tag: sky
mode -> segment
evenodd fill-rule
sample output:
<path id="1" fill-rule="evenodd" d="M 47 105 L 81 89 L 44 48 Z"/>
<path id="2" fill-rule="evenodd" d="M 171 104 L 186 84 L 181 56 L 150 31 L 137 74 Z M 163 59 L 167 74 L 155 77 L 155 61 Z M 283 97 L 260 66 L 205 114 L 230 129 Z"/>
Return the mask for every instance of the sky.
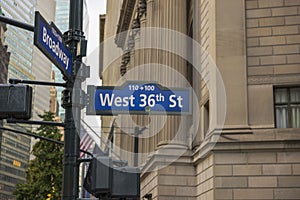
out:
<path id="1" fill-rule="evenodd" d="M 106 10 L 106 0 L 86 0 L 88 8 L 89 20 L 89 28 L 90 32 L 88 38 L 90 42 L 89 42 L 88 46 L 89 50 L 92 50 L 97 47 L 97 44 L 99 44 L 99 15 L 101 14 L 105 14 Z"/>
<path id="2" fill-rule="evenodd" d="M 99 77 L 99 21 L 99 15 L 101 14 L 105 14 L 106 10 L 106 0 L 86 0 L 89 18 L 89 29 L 88 27 L 89 32 L 87 36 L 88 41 L 87 54 L 87 60 L 85 64 L 89 65 L 91 71 L 90 76 L 91 77 L 86 80 L 86 85 L 94 85 L 99 86 L 101 85 L 101 81 Z M 101 131 L 101 126 L 100 117 L 98 116 L 84 116 L 83 119 L 98 133 L 102 132 Z M 92 135 L 90 134 L 94 141 L 99 145 L 100 140 L 98 138 L 99 136 Z"/>
<path id="3" fill-rule="evenodd" d="M 86 64 L 90 66 L 91 68 L 91 77 L 87 80 L 87 84 L 94 85 L 98 85 L 100 84 L 99 71 L 99 15 L 101 14 L 105 14 L 106 10 L 106 0 L 86 0 L 88 13 L 89 17 L 89 25 L 87 37 L 88 42 L 87 53 L 86 60 L 87 58 Z"/>
<path id="4" fill-rule="evenodd" d="M 86 64 L 90 66 L 92 71 L 90 79 L 87 80 L 87 84 L 95 85 L 99 85 L 100 84 L 99 71 L 99 22 L 99 15 L 101 14 L 105 14 L 106 10 L 106 0 L 86 0 L 87 5 L 88 9 L 89 21 L 89 25 L 87 38 L 88 40 L 87 55 L 87 59 Z"/>

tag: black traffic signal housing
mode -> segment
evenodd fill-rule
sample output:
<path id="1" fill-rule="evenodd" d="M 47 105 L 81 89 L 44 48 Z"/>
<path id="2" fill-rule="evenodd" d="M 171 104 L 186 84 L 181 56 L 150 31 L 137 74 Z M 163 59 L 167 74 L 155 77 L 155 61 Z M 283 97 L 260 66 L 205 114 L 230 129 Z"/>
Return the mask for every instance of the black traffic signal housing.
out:
<path id="1" fill-rule="evenodd" d="M 127 198 L 138 198 L 140 195 L 140 172 L 139 168 L 126 166 L 118 167 L 114 166 L 113 162 L 110 157 L 106 156 L 100 156 L 96 158 L 94 157 L 90 163 L 89 167 L 84 183 L 84 188 L 90 193 L 99 198 L 102 196 L 106 196 L 112 199 Z"/>
<path id="2" fill-rule="evenodd" d="M 9 119 L 7 118 L 22 119 L 27 120 L 31 118 L 32 112 L 32 87 L 25 85 L 4 84 L 0 84 L 0 119 Z"/>
<path id="3" fill-rule="evenodd" d="M 114 167 L 113 169 L 112 178 L 111 197 L 114 198 L 118 199 L 125 198 L 138 198 L 140 195 L 140 172 L 139 168 L 135 167 L 131 167 L 125 166 L 127 167 Z"/>
<path id="4" fill-rule="evenodd" d="M 98 158 L 94 157 L 90 163 L 86 177 L 84 181 L 84 187 L 87 191 L 95 196 L 97 196 L 111 192 L 110 191 L 111 185 L 111 181 L 109 180 L 112 176 L 111 175 L 112 171 L 110 167 L 111 163 L 111 159 L 107 156 L 99 156 Z"/>

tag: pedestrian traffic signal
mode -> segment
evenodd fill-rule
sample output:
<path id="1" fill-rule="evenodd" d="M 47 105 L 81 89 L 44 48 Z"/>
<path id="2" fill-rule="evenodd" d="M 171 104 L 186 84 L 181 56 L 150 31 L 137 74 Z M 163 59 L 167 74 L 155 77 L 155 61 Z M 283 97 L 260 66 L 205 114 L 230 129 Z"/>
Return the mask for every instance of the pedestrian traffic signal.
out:
<path id="1" fill-rule="evenodd" d="M 95 196 L 100 198 L 102 196 L 108 196 L 112 198 L 138 198 L 140 194 L 140 170 L 135 167 L 124 166 L 120 167 L 113 166 L 113 161 L 107 156 L 102 156 L 95 158 L 93 158 L 91 162 L 84 182 L 84 187 L 87 191 Z"/>
<path id="2" fill-rule="evenodd" d="M 111 170 L 113 171 L 112 175 L 112 179 L 111 196 L 114 198 L 138 198 L 140 194 L 140 171 L 138 168 L 134 167 L 130 167 L 126 166 L 127 167 L 115 167 Z"/>
<path id="3" fill-rule="evenodd" d="M 26 120 L 31 118 L 32 110 L 32 87 L 25 85 L 4 84 L 0 84 L 0 119 L 14 118 L 15 119 L 24 119 Z"/>
<path id="4" fill-rule="evenodd" d="M 112 171 L 110 167 L 111 163 L 111 159 L 107 156 L 101 156 L 96 158 L 94 157 L 90 163 L 88 171 L 84 182 L 84 186 L 87 191 L 92 194 L 97 196 L 110 191 L 111 184 L 110 179 Z"/>

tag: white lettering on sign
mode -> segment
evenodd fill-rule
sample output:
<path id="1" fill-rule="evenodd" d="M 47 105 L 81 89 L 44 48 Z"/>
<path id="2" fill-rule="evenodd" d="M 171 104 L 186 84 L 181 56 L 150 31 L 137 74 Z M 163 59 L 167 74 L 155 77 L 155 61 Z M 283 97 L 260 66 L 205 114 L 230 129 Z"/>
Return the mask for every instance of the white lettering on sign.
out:
<path id="1" fill-rule="evenodd" d="M 132 95 L 128 97 L 121 97 L 119 96 L 115 97 L 115 94 L 111 94 L 111 95 L 107 93 L 103 95 L 104 94 L 100 93 L 100 102 L 101 106 L 113 106 L 113 105 L 117 107 L 125 107 L 131 105 L 129 106 L 134 107 L 135 105 L 134 103 L 135 97 Z"/>
<path id="2" fill-rule="evenodd" d="M 177 102 L 178 103 L 178 107 L 182 108 L 183 107 L 182 102 L 183 98 L 180 96 L 177 97 L 177 96 L 173 94 L 174 95 L 170 95 L 169 100 L 171 103 L 169 106 L 171 108 L 173 108 L 177 106 Z"/>
<path id="3" fill-rule="evenodd" d="M 52 26 L 51 28 L 52 32 L 57 39 L 62 43 L 62 38 L 60 34 L 58 33 L 57 32 Z"/>
<path id="4" fill-rule="evenodd" d="M 66 70 L 68 70 L 69 64 L 69 58 L 67 56 L 60 47 L 58 41 L 57 43 L 48 35 L 47 30 L 44 26 L 43 29 L 43 41 L 56 55 L 66 66 Z"/>
<path id="5" fill-rule="evenodd" d="M 160 93 L 158 94 L 151 94 L 148 96 L 145 94 L 140 94 L 140 96 L 141 102 L 139 106 L 142 107 L 144 107 L 148 105 L 149 107 L 153 107 L 155 106 L 157 102 L 164 102 L 165 100 L 165 96 Z"/>

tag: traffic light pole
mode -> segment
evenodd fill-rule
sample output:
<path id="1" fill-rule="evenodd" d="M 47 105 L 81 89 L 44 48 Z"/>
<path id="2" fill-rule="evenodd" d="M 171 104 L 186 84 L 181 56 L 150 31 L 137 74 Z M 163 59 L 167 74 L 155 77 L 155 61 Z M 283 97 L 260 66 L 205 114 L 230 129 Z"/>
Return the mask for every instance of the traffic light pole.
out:
<path id="1" fill-rule="evenodd" d="M 64 41 L 69 50 L 72 54 L 73 62 L 73 73 L 70 79 L 66 81 L 67 88 L 63 93 L 63 107 L 65 108 L 64 151 L 63 181 L 63 200 L 75 200 L 78 198 L 79 184 L 79 147 L 80 140 L 79 135 L 80 128 L 81 110 L 83 108 L 80 102 L 81 88 L 81 80 L 76 78 L 76 75 L 79 69 L 82 59 L 82 55 L 78 55 L 77 50 L 78 45 L 84 38 L 82 28 L 83 30 L 83 0 L 70 0 L 69 28 L 69 31 L 64 34 Z M 76 61 L 79 65 L 75 65 Z"/>
<path id="2" fill-rule="evenodd" d="M 79 135 L 81 118 L 81 110 L 83 107 L 81 84 L 86 78 L 86 72 L 82 72 L 81 68 L 82 66 L 82 57 L 85 56 L 86 44 L 86 40 L 84 39 L 83 28 L 83 0 L 70 0 L 69 29 L 70 30 L 63 35 L 64 42 L 68 49 L 72 53 L 73 71 L 71 77 L 64 77 L 66 84 L 54 84 L 57 86 L 62 86 L 66 88 L 63 93 L 63 101 L 62 105 L 65 109 L 64 134 L 64 155 L 63 178 L 63 189 L 62 200 L 75 200 L 78 198 L 79 184 L 79 162 L 80 164 L 79 155 L 80 149 L 79 145 L 80 141 Z M 30 31 L 34 32 L 35 28 L 34 26 L 1 16 L 0 17 L 0 21 Z M 76 76 L 81 69 L 80 76 Z M 39 84 L 43 84 L 41 81 Z"/>

